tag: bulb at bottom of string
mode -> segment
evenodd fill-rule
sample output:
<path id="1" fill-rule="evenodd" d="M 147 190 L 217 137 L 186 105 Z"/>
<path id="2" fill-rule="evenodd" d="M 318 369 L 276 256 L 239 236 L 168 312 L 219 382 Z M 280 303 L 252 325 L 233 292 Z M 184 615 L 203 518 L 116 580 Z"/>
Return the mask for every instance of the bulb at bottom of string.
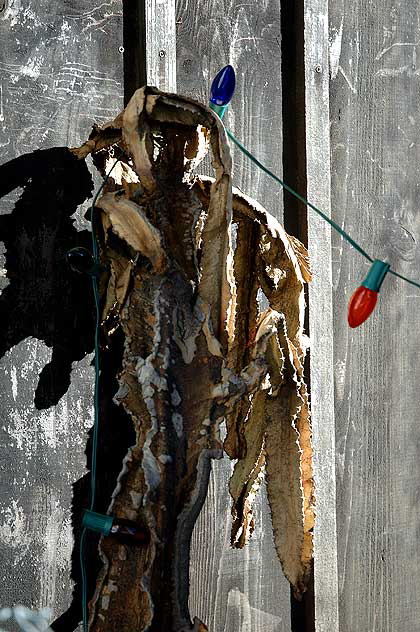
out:
<path id="1" fill-rule="evenodd" d="M 74 247 L 66 253 L 66 260 L 72 271 L 81 274 L 87 274 L 87 275 L 99 277 L 106 268 L 98 262 L 95 261 L 91 252 L 87 249 L 83 247 Z"/>
<path id="2" fill-rule="evenodd" d="M 69 250 L 66 254 L 66 260 L 72 271 L 76 272 L 80 274 L 90 274 L 94 268 L 94 260 L 91 252 L 87 249 L 83 247 L 76 247 Z"/>
<path id="3" fill-rule="evenodd" d="M 129 545 L 143 545 L 149 543 L 149 531 L 132 521 L 110 515 L 101 514 L 86 509 L 83 515 L 82 526 L 87 529 L 100 533 L 105 536 L 113 537 L 123 544 Z"/>
<path id="4" fill-rule="evenodd" d="M 139 545 L 146 544 L 149 540 L 149 535 L 147 531 L 135 523 L 126 519 L 114 518 L 112 526 L 108 535 L 113 536 L 121 542 L 128 545 Z"/>
<path id="5" fill-rule="evenodd" d="M 376 259 L 372 264 L 368 274 L 361 286 L 356 289 L 349 302 L 348 309 L 348 323 L 351 328 L 356 328 L 366 321 L 372 313 L 377 303 L 378 294 L 383 281 L 390 268 L 389 264 Z"/>

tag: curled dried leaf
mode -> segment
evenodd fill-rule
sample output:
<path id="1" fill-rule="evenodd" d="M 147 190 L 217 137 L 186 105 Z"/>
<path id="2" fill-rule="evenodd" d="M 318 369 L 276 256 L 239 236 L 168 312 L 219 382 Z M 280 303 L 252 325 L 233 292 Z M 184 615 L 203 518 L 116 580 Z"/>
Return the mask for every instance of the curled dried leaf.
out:
<path id="1" fill-rule="evenodd" d="M 271 323 L 277 331 L 271 338 L 264 354 L 268 369 L 266 390 L 254 397 L 243 418 L 231 416 L 229 437 L 240 436 L 240 451 L 234 455 L 238 458 L 231 484 L 231 491 L 234 502 L 232 540 L 236 546 L 243 546 L 251 530 L 253 477 L 264 461 L 267 472 L 267 488 L 272 517 L 276 549 L 284 571 L 294 589 L 295 594 L 298 598 L 305 589 L 310 573 L 312 554 L 312 532 L 314 517 L 314 492 L 312 468 L 311 428 L 307 392 L 303 376 L 303 366 L 306 350 L 306 339 L 303 333 L 305 303 L 303 285 L 311 278 L 306 249 L 298 240 L 288 235 L 276 219 L 270 216 L 260 205 L 235 191 L 233 198 L 234 220 L 238 221 L 238 235 L 246 234 L 242 225 L 259 225 L 258 237 L 253 240 L 254 248 L 243 249 L 240 244 L 235 253 L 235 270 L 257 269 L 257 285 L 264 293 L 271 309 L 261 313 L 255 325 L 255 339 L 258 340 L 258 330 L 263 331 L 263 323 Z M 253 313 L 255 299 L 251 296 L 251 303 L 242 307 L 243 312 Z M 241 345 L 237 337 L 234 345 Z M 235 348 L 236 358 L 241 357 Z"/>
<path id="2" fill-rule="evenodd" d="M 83 159 L 90 154 L 107 148 L 121 141 L 122 135 L 122 113 L 120 113 L 114 120 L 102 126 L 94 125 L 88 140 L 84 144 L 77 148 L 69 149 L 79 159 Z"/>
<path id="3" fill-rule="evenodd" d="M 152 225 L 139 205 L 132 201 L 128 200 L 117 192 L 103 195 L 98 202 L 98 206 L 107 215 L 112 230 L 117 235 L 136 251 L 149 259 L 157 273 L 162 273 L 167 264 L 167 257 L 163 248 L 161 237 L 159 231 Z"/>

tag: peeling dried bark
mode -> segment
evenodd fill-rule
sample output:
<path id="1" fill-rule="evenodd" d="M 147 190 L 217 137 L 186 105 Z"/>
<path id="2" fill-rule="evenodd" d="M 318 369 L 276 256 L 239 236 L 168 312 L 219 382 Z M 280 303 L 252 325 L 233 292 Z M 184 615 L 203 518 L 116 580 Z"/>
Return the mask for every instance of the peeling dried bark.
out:
<path id="1" fill-rule="evenodd" d="M 102 172 L 115 143 L 124 152 L 120 164 L 98 202 L 100 252 L 107 272 L 101 280 L 104 331 L 110 336 L 120 326 L 126 340 L 116 399 L 132 417 L 137 440 L 126 456 L 108 512 L 136 522 L 151 534 L 148 546 L 129 548 L 108 537 L 101 539 L 100 552 L 104 563 L 90 608 L 90 630 L 97 632 L 207 631 L 205 623 L 191 619 L 188 607 L 190 542 L 192 530 L 206 495 L 211 459 L 222 455 L 218 424 L 226 418 L 229 432 L 224 446 L 230 457 L 238 459 L 230 485 L 233 502 L 232 544 L 243 547 L 253 529 L 252 502 L 266 468 L 277 550 L 284 570 L 299 595 L 304 589 L 312 552 L 313 499 L 309 415 L 304 381 L 303 282 L 310 278 L 304 246 L 286 234 L 281 225 L 258 205 L 236 192 L 233 197 L 233 218 L 238 227 L 235 253 L 231 245 L 232 196 L 230 156 L 222 123 L 208 108 L 188 99 L 146 88 L 137 91 L 123 112 L 102 130 L 95 127 L 90 139 L 74 152 L 81 160 L 90 152 L 98 152 L 96 161 Z M 210 146 L 216 179 L 194 178 L 192 173 Z M 263 289 L 270 307 L 261 313 L 256 300 L 259 289 Z"/>
<path id="2" fill-rule="evenodd" d="M 233 199 L 233 219 L 238 225 L 234 267 L 237 284 L 237 304 L 235 334 L 228 359 L 238 372 L 249 361 L 250 345 L 269 323 L 275 323 L 275 332 L 265 356 L 268 364 L 267 379 L 256 396 L 248 398 L 230 410 L 227 417 L 228 434 L 223 446 L 230 457 L 238 459 L 230 484 L 233 506 L 232 545 L 241 548 L 246 544 L 253 531 L 252 503 L 260 483 L 266 473 L 268 497 L 272 515 L 275 546 L 285 574 L 292 585 L 297 599 L 305 591 L 311 568 L 315 501 L 312 468 L 311 430 L 308 397 L 303 372 L 307 341 L 303 333 L 305 301 L 303 284 L 311 279 L 306 249 L 298 240 L 286 234 L 282 226 L 257 203 L 234 190 Z M 263 290 L 270 307 L 258 315 L 257 296 L 259 290 Z M 210 178 L 199 184 L 203 200 L 209 195 Z"/>

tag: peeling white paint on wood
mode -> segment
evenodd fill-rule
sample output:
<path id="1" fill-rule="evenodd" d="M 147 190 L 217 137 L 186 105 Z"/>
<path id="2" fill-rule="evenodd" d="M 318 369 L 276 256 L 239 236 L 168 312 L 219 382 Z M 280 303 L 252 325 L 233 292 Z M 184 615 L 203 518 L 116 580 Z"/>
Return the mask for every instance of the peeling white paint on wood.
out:
<path id="1" fill-rule="evenodd" d="M 86 135 L 93 121 L 100 122 L 113 117 L 120 104 L 123 87 L 121 72 L 122 56 L 118 49 L 122 38 L 122 11 L 121 0 L 112 0 L 94 7 L 84 0 L 74 2 L 71 9 L 62 14 L 46 0 L 39 3 L 15 1 L 6 3 L 6 8 L 0 19 L 4 53 L 0 57 L 0 73 L 2 80 L 1 110 L 3 126 L 0 143 L 11 141 L 10 154 L 15 155 L 41 147 L 55 144 L 75 144 Z M 12 125 L 12 118 L 24 122 L 20 128 Z"/>
<path id="2" fill-rule="evenodd" d="M 11 500 L 10 504 L 5 504 L 0 509 L 0 542 L 3 547 L 10 547 L 13 551 L 13 557 L 12 562 L 14 566 L 20 564 L 21 560 L 27 555 L 32 539 L 28 531 L 27 519 L 23 507 L 19 504 L 18 500 Z"/>
<path id="3" fill-rule="evenodd" d="M 330 74 L 332 79 L 335 79 L 338 73 L 339 68 L 341 51 L 343 30 L 344 17 L 341 22 L 340 26 L 336 33 L 333 33 L 330 37 L 330 46 L 329 50 L 330 60 Z"/>
<path id="4" fill-rule="evenodd" d="M 0 366 L 3 372 L 2 395 L 4 413 L 3 432 L 11 453 L 21 452 L 25 460 L 31 460 L 41 450 L 51 449 L 56 452 L 67 442 L 71 427 L 79 427 L 81 432 L 86 432 L 93 424 L 93 415 L 92 402 L 86 410 L 86 402 L 70 387 L 70 391 L 75 400 L 69 408 L 67 396 L 61 399 L 57 406 L 44 410 L 36 410 L 31 403 L 31 397 L 35 391 L 41 370 L 51 360 L 51 351 L 43 342 L 29 337 L 11 349 L 0 361 Z M 87 357 L 74 371 L 83 374 L 90 384 L 93 379 L 93 369 L 89 366 L 91 357 Z M 85 439 L 78 431 L 72 438 L 72 443 L 76 441 L 79 447 L 83 446 Z M 19 366 L 14 363 L 16 357 L 26 358 Z"/>
<path id="5" fill-rule="evenodd" d="M 88 429 L 93 422 L 91 387 L 93 379 L 93 370 L 88 357 L 75 368 L 69 390 L 56 407 L 45 410 L 35 410 L 32 401 L 39 373 L 50 357 L 50 352 L 40 340 L 26 339 L 7 353 L 0 361 L 0 372 L 2 376 L 2 461 L 4 470 L 0 500 L 0 554 L 3 568 L 8 578 L 7 586 L 4 582 L 1 597 L 3 603 L 29 603 L 28 596 L 36 600 L 37 606 L 64 609 L 70 594 L 70 561 L 73 544 L 70 514 L 71 486 L 84 472 L 84 451 Z"/>

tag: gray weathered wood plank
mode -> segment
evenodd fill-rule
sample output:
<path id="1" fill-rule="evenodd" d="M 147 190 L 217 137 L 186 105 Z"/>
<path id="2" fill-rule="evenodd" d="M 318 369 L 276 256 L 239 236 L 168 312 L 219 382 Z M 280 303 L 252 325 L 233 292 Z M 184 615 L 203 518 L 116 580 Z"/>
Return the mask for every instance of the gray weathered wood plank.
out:
<path id="1" fill-rule="evenodd" d="M 235 1 L 206 3 L 177 0 L 177 87 L 179 92 L 207 103 L 212 78 L 222 66 L 231 63 L 237 72 L 237 88 L 232 103 L 225 116 L 227 126 L 268 166 L 278 174 L 282 174 L 280 2 L 271 0 L 262 4 L 245 4 Z M 290 632 L 290 592 L 288 583 L 283 577 L 273 544 L 271 519 L 264 489 L 257 499 L 256 508 L 257 529 L 248 547 L 241 551 L 230 549 L 230 501 L 227 488 L 231 465 L 227 459 L 214 463 L 208 497 L 194 531 L 191 561 L 191 612 L 207 623 L 211 632 Z M 232 147 L 234 167 L 234 184 L 259 201 L 272 213 L 282 220 L 282 191 Z"/>
<path id="2" fill-rule="evenodd" d="M 220 68 L 229 63 L 234 66 L 237 76 L 237 86 L 232 102 L 225 115 L 226 125 L 261 161 L 281 177 L 282 169 L 282 126 L 280 0 L 267 0 L 263 3 L 243 3 L 236 0 L 206 2 L 200 1 L 192 3 L 187 0 L 178 0 L 176 7 L 177 25 L 177 80 L 179 93 L 189 95 L 207 104 L 212 79 Z M 237 149 L 232 148 L 235 185 L 265 206 L 272 214 L 282 218 L 283 191 L 277 187 Z"/>
<path id="3" fill-rule="evenodd" d="M 311 403 L 313 434 L 315 491 L 316 501 L 316 520 L 314 534 L 314 580 L 316 632 L 339 632 L 338 601 L 335 450 L 335 426 L 333 381 L 331 371 L 333 363 L 333 335 L 331 230 L 329 225 L 308 208 L 308 243 L 313 279 L 309 286 L 309 327 L 311 343 L 310 359 Z M 329 173 L 330 157 L 329 114 L 328 0 L 307 0 L 304 4 L 304 39 L 305 92 L 307 179 L 307 198 L 328 214 L 330 209 L 330 180 Z"/>
<path id="4" fill-rule="evenodd" d="M 146 61 L 147 83 L 158 88 L 163 91 L 172 92 L 176 92 L 176 32 L 175 9 L 175 0 L 146 0 L 145 5 L 146 40 Z"/>
<path id="5" fill-rule="evenodd" d="M 289 587 L 283 575 L 274 549 L 269 511 L 264 486 L 256 500 L 255 507 L 256 529 L 248 546 L 240 551 L 230 548 L 231 501 L 228 489 L 228 483 L 231 471 L 231 462 L 227 458 L 213 462 L 208 495 L 193 534 L 191 561 L 191 583 L 190 606 L 191 612 L 207 623 L 211 632 L 279 632 L 290 631 Z"/>
<path id="6" fill-rule="evenodd" d="M 335 236 L 333 262 L 334 302 L 334 369 L 336 402 L 337 472 L 337 508 L 339 559 L 340 625 L 341 632 L 416 632 L 420 630 L 420 609 L 418 596 L 420 576 L 420 550 L 418 543 L 420 516 L 418 497 L 420 475 L 418 410 L 420 406 L 418 344 L 420 291 L 390 276 L 384 283 L 375 312 L 360 329 L 350 330 L 346 323 L 346 305 L 351 294 L 364 278 L 368 267 L 366 261 Z M 335 218 L 375 257 L 389 261 L 394 269 L 413 278 L 419 278 L 420 254 L 417 243 L 420 234 L 419 197 L 418 193 L 420 154 L 418 35 L 420 14 L 418 2 L 397 3 L 390 0 L 346 3 L 341 0 L 330 3 L 332 205 Z"/>

